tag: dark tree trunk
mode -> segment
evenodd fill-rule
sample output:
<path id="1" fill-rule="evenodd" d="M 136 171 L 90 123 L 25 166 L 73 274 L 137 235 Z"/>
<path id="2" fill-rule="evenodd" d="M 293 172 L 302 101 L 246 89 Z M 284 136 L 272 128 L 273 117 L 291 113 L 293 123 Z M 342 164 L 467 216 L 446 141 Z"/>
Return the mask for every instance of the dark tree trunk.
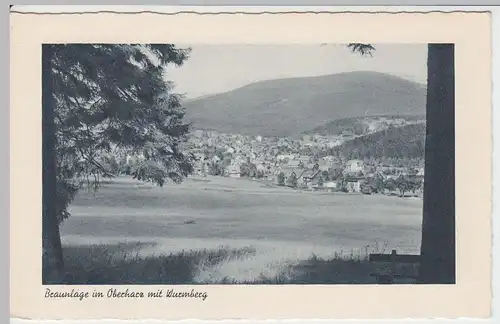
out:
<path id="1" fill-rule="evenodd" d="M 454 44 L 428 44 L 428 78 L 426 111 L 427 117 L 425 152 L 425 167 L 423 213 L 421 252 L 422 259 L 419 274 L 419 282 L 425 284 L 455 284 L 455 279 L 455 160 L 455 98 L 454 57 Z"/>
<path id="2" fill-rule="evenodd" d="M 53 80 L 52 75 L 51 64 L 53 53 L 53 46 L 49 45 L 42 45 L 42 161 L 43 169 L 42 174 L 43 188 L 42 199 L 43 207 L 42 238 L 43 257 L 42 280 L 44 284 L 60 281 L 63 269 L 63 258 L 59 227 L 56 211 L 56 196 L 57 192 L 56 181 L 57 170 L 56 161 L 56 138 L 54 118 Z"/>

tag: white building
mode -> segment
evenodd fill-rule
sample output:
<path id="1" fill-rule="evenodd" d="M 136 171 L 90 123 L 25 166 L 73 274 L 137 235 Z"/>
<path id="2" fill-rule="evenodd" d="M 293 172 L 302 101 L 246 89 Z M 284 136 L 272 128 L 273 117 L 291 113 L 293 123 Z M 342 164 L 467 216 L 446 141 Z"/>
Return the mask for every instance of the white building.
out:
<path id="1" fill-rule="evenodd" d="M 328 142 L 327 146 L 330 148 L 333 148 L 339 146 L 343 143 L 343 141 L 336 139 L 338 140 L 333 141 L 333 140 Z"/>
<path id="2" fill-rule="evenodd" d="M 333 181 L 329 181 L 324 183 L 324 187 L 329 189 L 333 189 L 337 188 L 337 182 Z"/>
<path id="3" fill-rule="evenodd" d="M 364 169 L 364 162 L 361 160 L 349 160 L 348 162 L 347 160 L 345 171 L 348 173 L 358 173 L 363 171 Z"/>
<path id="4" fill-rule="evenodd" d="M 259 163 L 256 165 L 257 171 L 266 171 L 267 168 L 266 167 L 263 163 Z"/>
<path id="5" fill-rule="evenodd" d="M 241 175 L 240 166 L 239 164 L 232 164 L 227 167 L 228 175 L 228 176 L 232 178 L 240 178 Z"/>
<path id="6" fill-rule="evenodd" d="M 361 181 L 348 181 L 346 184 L 346 185 L 348 192 L 357 193 L 361 192 Z"/>
<path id="7" fill-rule="evenodd" d="M 279 154 L 281 155 L 277 155 L 276 159 L 279 161 L 282 161 L 286 159 L 291 160 L 293 160 L 295 157 L 295 155 L 291 154 Z"/>
<path id="8" fill-rule="evenodd" d="M 204 131 L 202 130 L 195 130 L 193 133 L 194 136 L 198 138 L 202 138 L 204 134 Z"/>

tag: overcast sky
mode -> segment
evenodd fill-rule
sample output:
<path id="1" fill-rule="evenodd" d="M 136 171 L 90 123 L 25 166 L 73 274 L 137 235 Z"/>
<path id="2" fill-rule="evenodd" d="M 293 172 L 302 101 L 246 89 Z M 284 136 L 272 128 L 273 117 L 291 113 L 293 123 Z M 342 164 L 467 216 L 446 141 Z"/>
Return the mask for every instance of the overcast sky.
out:
<path id="1" fill-rule="evenodd" d="M 372 57 L 363 57 L 353 54 L 343 45 L 338 44 L 314 45 L 188 45 L 178 45 L 180 47 L 191 47 L 192 51 L 189 59 L 180 68 L 172 67 L 167 71 L 166 79 L 176 82 L 175 92 L 185 94 L 187 98 L 194 98 L 199 96 L 224 92 L 237 88 L 256 81 L 292 77 L 325 75 L 343 72 L 364 70 L 388 73 L 421 83 L 426 83 L 427 75 L 426 61 L 427 57 L 427 44 L 385 44 L 377 45 Z"/>

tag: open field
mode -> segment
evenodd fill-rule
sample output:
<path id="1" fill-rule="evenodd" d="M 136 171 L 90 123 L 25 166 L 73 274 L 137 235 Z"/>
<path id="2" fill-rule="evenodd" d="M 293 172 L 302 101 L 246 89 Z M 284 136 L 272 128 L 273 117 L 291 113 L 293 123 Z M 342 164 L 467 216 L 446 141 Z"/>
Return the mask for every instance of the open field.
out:
<path id="1" fill-rule="evenodd" d="M 61 230 L 67 261 L 75 270 L 82 267 L 82 258 L 102 268 L 112 257 L 115 271 L 140 262 L 152 272 L 149 283 L 158 281 L 160 277 L 171 283 L 257 282 L 302 283 L 352 283 L 356 281 L 369 282 L 370 265 L 362 259 L 368 252 L 397 249 L 399 253 L 419 253 L 422 210 L 422 199 L 372 195 L 357 195 L 310 192 L 299 192 L 286 188 L 272 188 L 252 180 L 209 177 L 203 180 L 188 179 L 180 185 L 169 184 L 162 188 L 121 177 L 94 193 L 83 189 L 69 208 L 73 216 L 64 222 Z M 116 272 L 114 276 L 128 282 L 144 283 Z M 166 274 L 165 268 L 178 268 Z M 344 257 L 362 261 L 343 261 Z M 111 282 L 101 279 L 95 281 Z"/>

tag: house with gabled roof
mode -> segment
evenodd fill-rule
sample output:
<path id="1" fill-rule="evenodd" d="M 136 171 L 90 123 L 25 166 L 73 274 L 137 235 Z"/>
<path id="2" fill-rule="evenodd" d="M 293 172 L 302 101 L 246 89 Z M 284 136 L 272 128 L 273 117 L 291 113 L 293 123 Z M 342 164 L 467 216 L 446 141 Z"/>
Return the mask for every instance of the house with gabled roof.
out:
<path id="1" fill-rule="evenodd" d="M 319 170 L 313 174 L 309 180 L 308 185 L 309 188 L 312 189 L 321 189 L 323 186 L 324 181 L 323 181 L 321 172 L 323 171 Z"/>
<path id="2" fill-rule="evenodd" d="M 354 174 L 359 173 L 364 171 L 364 162 L 361 160 L 350 160 L 346 162 L 345 172 L 349 174 Z"/>
<path id="3" fill-rule="evenodd" d="M 227 167 L 227 173 L 229 177 L 234 178 L 240 178 L 241 174 L 240 165 L 236 163 L 233 163 Z"/>
<path id="4" fill-rule="evenodd" d="M 308 187 L 313 178 L 321 171 L 317 170 L 319 171 L 314 171 L 310 169 L 302 169 L 302 171 L 299 176 L 299 185 L 302 187 Z"/>
<path id="5" fill-rule="evenodd" d="M 361 192 L 361 185 L 364 180 L 364 178 L 359 176 L 349 176 L 345 178 L 345 182 L 346 186 L 348 192 L 357 193 Z"/>

